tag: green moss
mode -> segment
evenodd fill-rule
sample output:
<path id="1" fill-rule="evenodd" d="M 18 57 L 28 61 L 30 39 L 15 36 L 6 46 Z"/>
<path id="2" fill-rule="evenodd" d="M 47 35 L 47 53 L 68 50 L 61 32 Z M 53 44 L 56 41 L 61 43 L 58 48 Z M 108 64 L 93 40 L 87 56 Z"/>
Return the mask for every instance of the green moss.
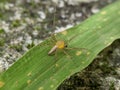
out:
<path id="1" fill-rule="evenodd" d="M 17 51 L 21 51 L 22 49 L 22 45 L 11 45 L 10 48 L 13 48 L 17 50 Z"/>
<path id="2" fill-rule="evenodd" d="M 27 46 L 28 49 L 33 48 L 31 47 L 35 46 L 34 42 L 33 42 Z"/>
<path id="3" fill-rule="evenodd" d="M 4 29 L 1 28 L 0 30 L 0 34 L 4 33 Z"/>
<path id="4" fill-rule="evenodd" d="M 21 25 L 21 24 L 20 20 L 16 20 L 14 21 L 13 21 L 11 25 L 13 26 L 11 27 L 17 27 Z"/>
<path id="5" fill-rule="evenodd" d="M 5 40 L 4 39 L 0 39 L 0 46 L 4 46 L 5 42 Z"/>
<path id="6" fill-rule="evenodd" d="M 111 82 L 111 84 L 109 90 L 115 90 L 114 83 L 115 82 Z"/>

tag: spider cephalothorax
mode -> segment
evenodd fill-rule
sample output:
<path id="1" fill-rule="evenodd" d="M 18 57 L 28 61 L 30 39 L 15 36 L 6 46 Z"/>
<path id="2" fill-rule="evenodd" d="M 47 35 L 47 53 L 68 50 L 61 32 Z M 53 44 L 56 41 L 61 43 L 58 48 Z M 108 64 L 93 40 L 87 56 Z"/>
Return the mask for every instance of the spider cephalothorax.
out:
<path id="1" fill-rule="evenodd" d="M 64 43 L 66 42 L 62 40 L 58 40 L 60 41 L 57 41 L 53 47 L 48 53 L 48 55 L 50 55 L 58 49 L 65 49 L 67 46 L 68 45 Z"/>

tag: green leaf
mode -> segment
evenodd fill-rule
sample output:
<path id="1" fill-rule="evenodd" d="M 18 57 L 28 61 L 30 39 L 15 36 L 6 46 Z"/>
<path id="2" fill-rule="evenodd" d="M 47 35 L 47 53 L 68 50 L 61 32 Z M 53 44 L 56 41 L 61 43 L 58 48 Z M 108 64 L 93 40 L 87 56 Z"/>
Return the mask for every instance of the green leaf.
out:
<path id="1" fill-rule="evenodd" d="M 63 52 L 58 52 L 56 58 L 55 55 L 51 56 L 48 56 L 48 52 L 51 48 L 53 46 L 48 46 L 44 44 L 49 43 L 49 39 L 46 40 L 42 43 L 34 47 L 22 57 L 11 67 L 5 72 L 0 75 L 0 84 L 1 90 L 55 90 L 60 84 L 62 82 L 71 75 L 77 72 L 82 70 L 90 64 L 100 51 L 111 44 L 112 42 L 120 37 L 120 10 L 119 5 L 120 7 L 120 1 L 117 1 L 117 2 L 111 5 L 110 5 L 102 10 L 97 14 L 91 17 L 81 24 L 74 27 L 68 30 L 66 30 L 66 34 L 65 35 L 60 33 L 60 34 L 55 36 L 58 38 L 70 38 L 76 35 L 76 37 L 72 39 L 68 46 L 69 47 L 85 48 L 87 50 L 81 50 L 81 54 L 77 57 L 76 52 L 80 50 L 67 50 L 66 52 L 72 57 L 71 59 L 66 56 Z"/>

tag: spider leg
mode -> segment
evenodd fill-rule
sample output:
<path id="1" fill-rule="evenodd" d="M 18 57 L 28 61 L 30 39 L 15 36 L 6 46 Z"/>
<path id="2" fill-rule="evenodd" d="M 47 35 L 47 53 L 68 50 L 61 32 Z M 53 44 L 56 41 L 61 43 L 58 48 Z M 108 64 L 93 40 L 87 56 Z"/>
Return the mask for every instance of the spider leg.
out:
<path id="1" fill-rule="evenodd" d="M 88 49 L 84 48 L 73 47 L 71 48 L 72 47 L 68 47 L 64 49 L 74 50 L 72 49 L 77 50 L 81 50 L 90 51 Z"/>
<path id="2" fill-rule="evenodd" d="M 56 13 L 56 5 L 54 5 L 54 10 L 55 8 L 53 18 L 53 22 L 52 23 L 54 27 L 55 25 Z M 57 42 L 57 39 L 54 32 L 52 35 L 51 33 L 51 37 L 53 42 Z"/>
<path id="3" fill-rule="evenodd" d="M 63 49 L 64 54 L 66 54 L 69 59 L 73 58 L 64 50 Z"/>
<path id="4" fill-rule="evenodd" d="M 55 35 L 53 34 L 52 33 L 51 38 L 53 42 L 57 42 L 57 39 Z"/>
<path id="5" fill-rule="evenodd" d="M 69 59 L 72 59 L 72 58 L 64 49 L 63 51 L 67 56 Z M 75 61 L 73 60 L 71 61 L 76 65 L 77 65 Z"/>
<path id="6" fill-rule="evenodd" d="M 57 61 L 58 57 L 57 59 L 57 54 L 58 50 L 56 48 L 55 55 L 55 61 Z"/>
<path id="7" fill-rule="evenodd" d="M 54 34 L 51 34 L 50 37 L 45 44 L 48 45 L 54 46 L 57 41 L 57 40 Z"/>
<path id="8" fill-rule="evenodd" d="M 79 35 L 79 33 L 71 37 L 68 41 L 69 43 L 71 41 Z"/>
<path id="9" fill-rule="evenodd" d="M 72 47 L 71 49 L 71 47 L 68 47 L 64 49 L 73 50 L 80 51 L 84 54 L 86 55 L 91 52 L 89 49 L 83 48 Z"/>

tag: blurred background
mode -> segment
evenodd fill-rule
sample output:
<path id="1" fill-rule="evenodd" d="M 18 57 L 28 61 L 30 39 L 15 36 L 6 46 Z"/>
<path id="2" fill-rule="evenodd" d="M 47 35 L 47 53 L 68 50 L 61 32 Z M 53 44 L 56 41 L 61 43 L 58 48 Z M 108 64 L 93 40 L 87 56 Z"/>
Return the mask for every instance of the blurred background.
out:
<path id="1" fill-rule="evenodd" d="M 59 32 L 67 29 L 68 28 L 72 27 L 75 25 L 80 23 L 91 16 L 92 15 L 98 12 L 104 7 L 110 4 L 115 2 L 117 0 L 0 0 L 0 72 L 2 72 L 7 69 L 26 52 L 31 48 L 36 45 L 43 41 L 43 40 L 51 35 L 51 33 Z M 114 48 L 118 48 L 117 45 L 120 44 L 120 39 L 119 41 L 115 41 L 115 43 L 108 48 L 101 52 L 99 56 L 94 61 L 87 69 L 80 73 L 77 73 L 69 78 L 69 79 L 64 81 L 58 88 L 58 90 L 119 90 L 120 84 L 120 77 L 118 76 L 113 77 L 113 75 L 115 75 L 114 69 L 115 65 L 119 66 L 120 64 L 116 64 L 111 61 L 112 65 L 111 67 L 106 67 L 108 71 L 103 71 L 106 69 L 102 68 L 99 68 L 109 63 L 107 62 L 110 62 L 106 60 L 107 59 L 111 58 L 111 51 L 112 53 L 112 58 L 116 57 L 117 57 L 118 53 L 120 53 L 120 50 L 114 51 L 113 50 Z M 98 70 L 102 72 L 100 73 L 94 72 Z M 104 77 L 109 74 L 112 76 L 108 77 Z M 110 54 L 106 56 L 106 54 Z M 105 60 L 104 62 L 101 60 Z"/>

